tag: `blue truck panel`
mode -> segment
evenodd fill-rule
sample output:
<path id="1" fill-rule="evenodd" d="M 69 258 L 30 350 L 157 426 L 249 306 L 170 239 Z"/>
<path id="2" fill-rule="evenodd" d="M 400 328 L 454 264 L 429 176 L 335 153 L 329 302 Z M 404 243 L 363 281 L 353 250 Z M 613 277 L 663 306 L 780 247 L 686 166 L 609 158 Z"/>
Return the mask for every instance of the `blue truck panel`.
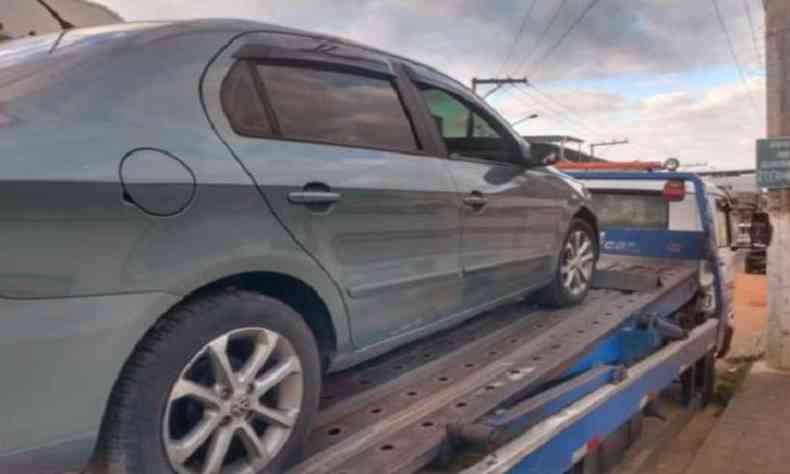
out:
<path id="1" fill-rule="evenodd" d="M 712 213 L 709 209 L 705 183 L 696 176 L 685 173 L 580 172 L 570 174 L 577 178 L 624 180 L 683 180 L 694 184 L 696 202 L 702 221 L 702 232 L 619 228 L 607 228 L 602 232 L 601 253 L 610 255 L 706 261 L 713 274 L 716 291 L 717 316 L 693 330 L 687 339 L 668 344 L 653 325 L 640 323 L 635 317 L 628 321 L 619 330 L 597 344 L 564 375 L 569 378 L 576 377 L 603 365 L 632 365 L 624 382 L 599 388 L 592 382 L 569 393 L 567 397 L 557 397 L 545 410 L 553 415 L 536 424 L 534 420 L 522 420 L 513 424 L 532 428 L 466 472 L 470 473 L 497 472 L 526 473 L 566 473 L 588 454 L 608 435 L 612 433 L 643 409 L 648 400 L 675 381 L 684 370 L 711 354 L 720 338 L 724 320 L 729 313 L 727 291 L 718 256 Z M 696 285 L 680 287 L 644 311 L 653 319 L 666 318 L 670 322 L 674 313 L 695 295 Z M 573 395 L 582 395 L 573 403 L 568 402 Z"/>

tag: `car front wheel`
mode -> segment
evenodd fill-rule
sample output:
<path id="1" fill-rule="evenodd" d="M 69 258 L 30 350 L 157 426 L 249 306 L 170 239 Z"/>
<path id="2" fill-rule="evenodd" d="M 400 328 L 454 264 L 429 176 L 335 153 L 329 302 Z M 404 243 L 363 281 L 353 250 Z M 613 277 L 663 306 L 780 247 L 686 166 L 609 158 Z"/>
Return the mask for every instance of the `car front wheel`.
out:
<path id="1" fill-rule="evenodd" d="M 552 282 L 538 293 L 541 303 L 551 307 L 565 307 L 580 303 L 589 291 L 598 255 L 597 241 L 595 231 L 587 221 L 575 217 L 571 222 L 559 255 L 558 264 L 553 276 Z"/>

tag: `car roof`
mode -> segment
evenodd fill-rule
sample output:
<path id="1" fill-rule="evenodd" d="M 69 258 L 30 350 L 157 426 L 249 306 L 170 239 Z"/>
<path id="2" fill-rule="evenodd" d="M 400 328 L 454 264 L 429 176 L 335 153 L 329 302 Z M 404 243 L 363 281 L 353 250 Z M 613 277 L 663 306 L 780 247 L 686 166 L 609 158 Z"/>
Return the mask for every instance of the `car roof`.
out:
<path id="1" fill-rule="evenodd" d="M 114 30 L 130 32 L 136 37 L 143 39 L 177 35 L 185 35 L 199 33 L 208 33 L 221 31 L 236 35 L 255 32 L 284 33 L 330 41 L 361 49 L 371 54 L 380 56 L 382 60 L 389 62 L 395 60 L 409 65 L 423 72 L 438 76 L 442 79 L 464 89 L 469 90 L 466 85 L 444 73 L 434 67 L 409 58 L 392 53 L 345 38 L 270 23 L 228 18 L 211 18 L 206 19 L 162 21 L 128 22 L 98 27 L 76 29 L 65 32 L 64 36 L 76 33 L 83 35 L 90 35 L 92 31 L 106 33 Z"/>

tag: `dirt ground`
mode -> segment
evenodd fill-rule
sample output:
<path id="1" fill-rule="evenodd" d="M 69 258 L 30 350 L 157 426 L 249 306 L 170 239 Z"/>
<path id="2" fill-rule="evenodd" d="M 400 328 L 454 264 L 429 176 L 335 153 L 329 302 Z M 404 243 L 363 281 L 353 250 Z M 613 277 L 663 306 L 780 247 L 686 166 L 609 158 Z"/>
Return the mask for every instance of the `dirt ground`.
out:
<path id="1" fill-rule="evenodd" d="M 727 359 L 759 356 L 762 352 L 762 333 L 765 327 L 766 311 L 766 301 L 767 281 L 765 275 L 752 275 L 739 272 L 736 276 L 736 281 L 734 298 L 735 314 L 735 332 L 732 350 Z"/>

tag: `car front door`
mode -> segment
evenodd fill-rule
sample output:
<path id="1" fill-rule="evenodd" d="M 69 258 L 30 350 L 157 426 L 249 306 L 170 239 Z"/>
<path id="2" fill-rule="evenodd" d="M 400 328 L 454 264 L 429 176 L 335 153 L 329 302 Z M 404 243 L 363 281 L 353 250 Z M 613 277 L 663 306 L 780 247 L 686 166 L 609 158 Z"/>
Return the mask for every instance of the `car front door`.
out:
<path id="1" fill-rule="evenodd" d="M 468 308 L 480 308 L 501 299 L 546 283 L 550 278 L 551 257 L 556 253 L 556 241 L 558 201 L 553 195 L 553 187 L 544 179 L 542 171 L 529 169 L 526 162 L 521 161 L 517 143 L 502 124 L 475 102 L 473 97 L 461 89 L 450 89 L 447 85 L 417 82 L 438 132 L 446 146 L 449 158 L 447 163 L 459 192 L 462 210 L 461 264 L 464 276 L 464 305 Z"/>
<path id="2" fill-rule="evenodd" d="M 360 349 L 408 335 L 455 312 L 460 300 L 460 218 L 455 186 L 442 157 L 437 156 L 417 125 L 398 84 L 402 80 L 387 61 L 351 46 L 289 35 L 283 42 L 275 35 L 261 34 L 240 48 L 231 47 L 222 84 L 222 105 L 229 122 L 223 135 L 255 180 L 275 213 L 302 248 L 316 259 L 333 278 L 345 297 L 354 347 Z"/>

